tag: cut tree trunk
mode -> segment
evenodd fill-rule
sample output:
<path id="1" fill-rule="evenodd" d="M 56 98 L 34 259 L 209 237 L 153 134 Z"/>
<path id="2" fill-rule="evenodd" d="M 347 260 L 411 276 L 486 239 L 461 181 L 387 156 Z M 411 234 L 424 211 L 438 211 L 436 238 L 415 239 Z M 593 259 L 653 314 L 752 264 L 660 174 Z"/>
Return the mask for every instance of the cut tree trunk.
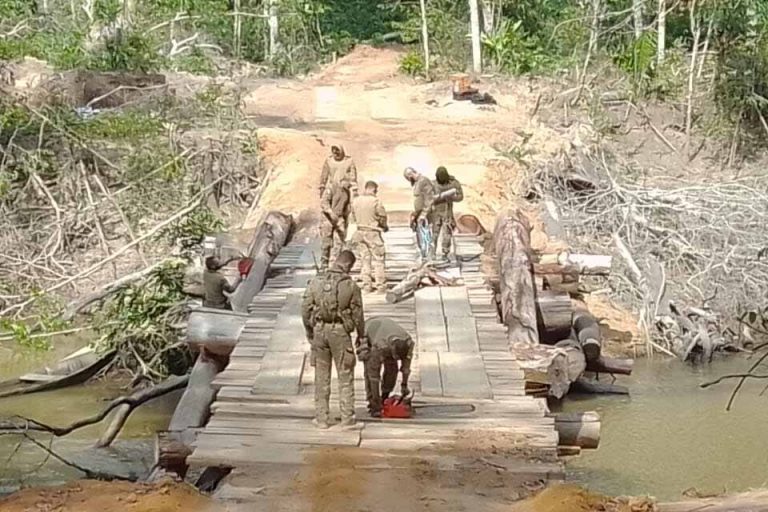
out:
<path id="1" fill-rule="evenodd" d="M 213 380 L 225 365 L 217 358 L 209 356 L 203 351 L 195 363 L 189 376 L 189 383 L 176 408 L 169 424 L 167 437 L 169 442 L 180 443 L 188 447 L 192 446 L 195 440 L 195 429 L 205 426 L 210 414 L 210 405 L 214 400 L 216 391 L 212 386 Z M 174 462 L 174 468 L 162 466 L 163 461 L 158 459 L 152 472 L 147 481 L 155 481 L 167 472 L 176 472 L 181 478 L 186 471 L 186 460 L 181 464 L 178 460 Z"/>
<path id="2" fill-rule="evenodd" d="M 578 446 L 584 449 L 595 449 L 599 446 L 601 422 L 598 412 L 584 412 L 582 413 L 563 413 L 555 415 L 555 427 L 559 435 L 559 445 L 570 446 Z"/>
<path id="3" fill-rule="evenodd" d="M 186 459 L 192 452 L 192 448 L 181 441 L 182 433 L 176 432 L 161 431 L 156 433 L 155 440 L 155 457 L 156 465 L 170 473 L 176 474 L 183 478 L 186 474 L 187 470 Z"/>
<path id="4" fill-rule="evenodd" d="M 478 0 L 469 0 L 470 14 L 470 28 L 472 52 L 473 68 L 474 73 L 478 74 L 482 72 L 481 39 Z"/>
<path id="5" fill-rule="evenodd" d="M 538 261 L 533 264 L 534 273 L 538 275 L 554 274 L 575 275 L 589 275 L 606 276 L 610 275 L 612 263 L 612 256 L 576 254 L 566 251 L 555 254 L 544 254 L 539 257 Z"/>
<path id="6" fill-rule="evenodd" d="M 585 310 L 577 310 L 573 316 L 573 332 L 584 353 L 588 368 L 590 363 L 595 363 L 599 361 L 601 354 L 601 336 L 598 322 L 592 314 Z"/>
<path id="7" fill-rule="evenodd" d="M 428 264 L 424 264 L 409 271 L 405 278 L 386 293 L 386 301 L 391 304 L 399 302 L 410 296 L 423 284 L 426 279 L 430 286 L 456 286 L 460 284 L 460 281 L 456 279 L 450 279 L 440 276 L 436 270 Z"/>
<path id="8" fill-rule="evenodd" d="M 230 297 L 230 301 L 233 311 L 237 312 L 246 313 L 248 306 L 253 298 L 263 287 L 269 266 L 286 243 L 290 235 L 293 224 L 292 216 L 274 211 L 269 213 L 256 230 L 249 252 L 249 257 L 253 259 L 253 263 L 250 273 Z"/>
<path id="9" fill-rule="evenodd" d="M 503 323 L 507 326 L 509 340 L 514 343 L 525 342 L 535 345 L 539 343 L 530 240 L 531 227 L 527 219 L 520 210 L 506 209 L 498 216 L 494 234 L 494 250 L 498 259 L 500 300 Z"/>
<path id="10" fill-rule="evenodd" d="M 185 341 L 194 351 L 199 351 L 203 348 L 210 354 L 221 356 L 228 356 L 232 352 L 243 329 L 249 317 L 248 315 L 224 310 L 218 310 L 207 308 L 199 308 L 191 311 L 187 324 Z"/>
<path id="11" fill-rule="evenodd" d="M 524 373 L 524 378 L 526 382 L 526 389 L 536 393 L 536 388 L 545 385 L 549 387 L 548 395 L 559 400 L 568 392 L 571 383 L 582 375 L 586 366 L 583 354 L 579 348 L 574 346 L 558 347 L 530 344 L 526 342 L 520 342 L 512 345 L 511 349 Z"/>
<path id="12" fill-rule="evenodd" d="M 573 311 L 570 295 L 567 293 L 550 290 L 539 291 L 536 300 L 538 328 L 541 343 L 552 345 L 566 338 L 570 335 L 572 323 Z"/>
<path id="13" fill-rule="evenodd" d="M 587 371 L 598 373 L 606 373 L 618 375 L 631 375 L 633 369 L 634 361 L 633 359 L 626 359 L 610 358 L 602 356 L 595 361 L 587 362 Z"/>

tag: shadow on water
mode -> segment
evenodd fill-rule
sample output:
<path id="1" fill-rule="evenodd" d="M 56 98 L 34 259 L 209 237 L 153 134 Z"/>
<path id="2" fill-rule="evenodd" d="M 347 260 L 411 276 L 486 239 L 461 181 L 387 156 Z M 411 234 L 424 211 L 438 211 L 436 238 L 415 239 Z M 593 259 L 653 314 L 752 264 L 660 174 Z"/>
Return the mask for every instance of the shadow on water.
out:
<path id="1" fill-rule="evenodd" d="M 759 396 L 765 385 L 753 380 L 742 388 L 730 412 L 724 411 L 734 383 L 727 383 L 701 390 L 699 384 L 726 374 L 743 372 L 748 364 L 743 358 L 735 357 L 695 369 L 675 361 L 659 360 L 637 360 L 632 377 L 619 382 L 630 386 L 631 396 L 571 397 L 562 405 L 565 412 L 596 410 L 601 414 L 601 446 L 596 450 L 583 451 L 581 456 L 570 459 L 567 464 L 569 479 L 601 492 L 618 495 L 639 495 L 650 494 L 665 500 L 679 499 L 683 491 L 692 487 L 704 492 L 735 492 L 768 485 L 768 433 L 765 428 L 768 417 L 768 396 Z"/>

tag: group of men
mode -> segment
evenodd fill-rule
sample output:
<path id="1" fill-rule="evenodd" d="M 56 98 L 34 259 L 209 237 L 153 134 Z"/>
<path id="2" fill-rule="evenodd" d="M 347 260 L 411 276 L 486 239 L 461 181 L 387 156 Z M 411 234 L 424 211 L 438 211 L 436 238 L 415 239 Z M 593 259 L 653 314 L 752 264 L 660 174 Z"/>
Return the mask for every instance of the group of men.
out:
<path id="1" fill-rule="evenodd" d="M 335 366 L 338 377 L 341 424 L 343 428 L 355 428 L 354 393 L 354 368 L 359 359 L 364 365 L 365 383 L 369 415 L 380 418 L 383 403 L 395 389 L 398 371 L 401 375 L 400 400 L 410 400 L 412 393 L 408 386 L 414 343 L 408 332 L 390 318 L 376 317 L 365 319 L 361 292 L 386 292 L 384 234 L 388 229 L 387 212 L 377 196 L 379 186 L 371 180 L 365 183 L 363 193 L 359 195 L 357 167 L 341 145 L 334 145 L 322 169 L 320 182 L 322 251 L 320 272 L 307 286 L 302 303 L 302 320 L 311 349 L 311 364 L 315 369 L 315 425 L 323 430 L 331 425 L 329 405 L 332 366 Z M 412 186 L 414 203 L 409 223 L 417 235 L 422 261 L 434 261 L 440 239 L 443 259 L 449 258 L 455 224 L 452 204 L 463 199 L 462 185 L 442 166 L 437 169 L 434 182 L 411 167 L 404 170 L 404 176 Z M 206 270 L 204 274 L 205 306 L 230 310 L 227 293 L 233 293 L 240 283 L 230 284 L 220 271 L 227 263 L 210 256 L 206 261 Z M 362 290 L 349 274 L 358 257 L 361 261 Z M 347 231 L 352 221 L 358 227 L 347 247 Z"/>
<path id="2" fill-rule="evenodd" d="M 384 273 L 385 250 L 382 234 L 388 231 L 387 212 L 378 197 L 378 184 L 373 181 L 366 181 L 362 196 L 358 192 L 358 178 L 355 163 L 340 144 L 331 147 L 332 155 L 325 160 L 321 174 L 319 191 L 321 198 L 321 269 L 327 269 L 329 264 L 334 261 L 345 246 L 350 223 L 356 224 L 357 229 L 349 243 L 349 247 L 361 261 L 361 277 L 365 291 L 386 292 Z M 456 178 L 450 175 L 445 167 L 441 166 L 436 169 L 435 180 L 430 179 L 411 167 L 405 168 L 404 177 L 412 185 L 414 202 L 410 220 L 411 227 L 416 233 L 423 262 L 436 260 L 437 246 L 441 246 L 441 260 L 448 260 L 451 249 L 453 231 L 455 227 L 453 204 L 463 200 L 462 186 Z"/>
<path id="3" fill-rule="evenodd" d="M 389 317 L 373 317 L 365 320 L 362 292 L 386 292 L 384 234 L 388 231 L 387 212 L 377 196 L 378 186 L 373 180 L 365 183 L 363 194 L 358 194 L 356 165 L 340 145 L 335 145 L 322 170 L 320 186 L 322 222 L 321 227 L 322 244 L 321 267 L 319 274 L 309 283 L 303 298 L 302 319 L 311 348 L 311 364 L 315 369 L 315 425 L 323 430 L 331 425 L 329 406 L 332 365 L 337 369 L 341 428 L 354 428 L 356 424 L 354 406 L 354 369 L 358 359 L 363 363 L 368 411 L 372 417 L 381 417 L 382 403 L 395 389 L 398 371 L 401 375 L 400 400 L 408 400 L 413 396 L 408 386 L 414 343 L 408 332 Z M 443 259 L 449 258 L 454 227 L 453 203 L 463 200 L 462 185 L 443 167 L 438 167 L 435 182 L 410 167 L 403 172 L 413 189 L 414 207 L 410 220 L 411 227 L 417 234 L 422 260 L 433 261 L 440 239 Z M 358 257 L 361 261 L 362 290 L 349 275 Z M 358 226 L 349 244 L 351 251 L 345 248 L 350 221 Z"/>

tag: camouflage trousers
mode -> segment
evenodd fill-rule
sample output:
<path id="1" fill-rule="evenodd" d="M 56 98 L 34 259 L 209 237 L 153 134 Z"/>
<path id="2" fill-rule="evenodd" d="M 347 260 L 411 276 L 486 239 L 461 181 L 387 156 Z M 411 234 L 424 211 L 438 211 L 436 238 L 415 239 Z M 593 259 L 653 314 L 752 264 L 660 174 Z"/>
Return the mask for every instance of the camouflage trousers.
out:
<path id="1" fill-rule="evenodd" d="M 380 349 L 373 348 L 364 368 L 366 392 L 366 396 L 369 412 L 377 411 L 381 411 L 382 407 L 382 402 L 393 390 L 396 384 L 398 371 L 398 364 L 396 360 L 391 357 L 384 357 Z M 382 376 L 382 366 L 384 371 Z"/>
<path id="2" fill-rule="evenodd" d="M 351 242 L 351 247 L 357 257 L 361 263 L 361 278 L 365 287 L 375 287 L 382 290 L 386 288 L 385 265 L 385 245 L 381 233 L 373 230 L 362 230 L 358 229 L 353 236 Z"/>
<path id="3" fill-rule="evenodd" d="M 448 219 L 437 217 L 433 219 L 432 226 L 432 245 L 430 253 L 430 257 L 434 258 L 436 255 L 438 243 L 440 243 L 442 248 L 442 255 L 447 257 L 450 253 L 452 247 L 453 231 L 455 227 L 455 221 L 452 219 Z"/>
<path id="4" fill-rule="evenodd" d="M 329 422 L 329 402 L 331 391 L 331 380 L 332 364 L 335 366 L 338 378 L 338 390 L 342 423 L 354 422 L 354 371 L 356 359 L 352 342 L 350 335 L 344 330 L 343 325 L 339 324 L 323 324 L 316 327 L 312 345 L 315 363 L 315 417 L 318 422 Z"/>
<path id="5" fill-rule="evenodd" d="M 340 230 L 334 229 L 327 219 L 323 219 L 323 222 L 320 228 L 320 233 L 322 238 L 321 243 L 321 267 L 326 268 L 333 263 L 344 248 L 346 235 L 346 223 L 342 219 L 338 223 Z"/>

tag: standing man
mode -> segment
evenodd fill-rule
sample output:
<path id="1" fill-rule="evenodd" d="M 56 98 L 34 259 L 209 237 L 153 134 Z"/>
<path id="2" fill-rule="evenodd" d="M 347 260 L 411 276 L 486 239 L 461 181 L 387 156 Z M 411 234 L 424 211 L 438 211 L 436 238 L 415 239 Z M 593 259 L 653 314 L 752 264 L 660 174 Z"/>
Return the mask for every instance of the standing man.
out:
<path id="1" fill-rule="evenodd" d="M 350 194 L 350 182 L 343 178 L 339 183 L 331 184 L 325 189 L 321 202 L 322 221 L 320 230 L 322 239 L 321 246 L 321 269 L 327 269 L 330 263 L 336 260 L 345 243 L 348 221 L 351 207 Z"/>
<path id="2" fill-rule="evenodd" d="M 414 210 L 411 214 L 410 223 L 411 227 L 417 234 L 417 240 L 422 257 L 425 261 L 429 255 L 429 248 L 427 244 L 428 240 L 424 240 L 424 233 L 431 233 L 432 217 L 432 209 L 435 196 L 434 186 L 431 180 L 421 174 L 413 168 L 409 167 L 404 170 L 404 176 L 409 182 L 413 188 L 414 200 Z"/>
<path id="3" fill-rule="evenodd" d="M 222 264 L 217 257 L 211 256 L 205 259 L 206 269 L 203 274 L 204 294 L 203 306 L 216 309 L 231 310 L 232 308 L 228 298 L 224 292 L 230 294 L 234 293 L 243 280 L 242 274 L 232 286 L 220 270 L 230 263 L 238 259 L 237 257 L 231 258 Z"/>
<path id="4" fill-rule="evenodd" d="M 395 387 L 398 371 L 398 360 L 400 363 L 399 371 L 402 375 L 401 388 L 401 398 L 406 399 L 411 399 L 411 392 L 408 388 L 408 382 L 413 354 L 414 343 L 410 335 L 398 324 L 392 319 L 385 317 L 374 317 L 367 320 L 365 326 L 366 335 L 371 344 L 370 354 L 365 364 L 366 394 L 369 412 L 372 417 L 380 417 L 383 403 Z"/>
<path id="5" fill-rule="evenodd" d="M 358 193 L 358 180 L 356 167 L 351 157 L 347 156 L 343 147 L 340 144 L 331 146 L 331 155 L 325 160 L 321 174 L 319 192 L 322 197 L 326 189 L 332 185 L 341 182 L 344 178 L 349 182 L 349 186 L 353 197 L 357 197 Z"/>
<path id="6" fill-rule="evenodd" d="M 369 180 L 365 185 L 364 194 L 352 200 L 352 218 L 357 225 L 357 229 L 352 238 L 351 243 L 356 255 L 361 261 L 361 275 L 363 283 L 363 291 L 368 292 L 377 291 L 386 293 L 385 260 L 385 247 L 382 232 L 388 232 L 387 214 L 385 208 L 377 197 L 378 184 Z"/>
<path id="7" fill-rule="evenodd" d="M 431 258 L 435 257 L 439 238 L 442 242 L 442 260 L 447 260 L 451 250 L 453 232 L 456 226 L 453 208 L 453 204 L 463 200 L 463 193 L 461 184 L 456 178 L 449 174 L 445 166 L 439 166 L 436 171 L 435 191 L 436 195 L 433 207 L 433 228 Z"/>
<path id="8" fill-rule="evenodd" d="M 355 424 L 354 405 L 354 369 L 356 361 L 355 351 L 362 362 L 366 360 L 370 350 L 369 342 L 365 337 L 365 327 L 361 291 L 348 274 L 356 260 L 352 252 L 345 250 L 339 256 L 330 270 L 315 277 L 309 284 L 304 295 L 302 307 L 302 319 L 315 362 L 315 416 L 314 423 L 317 428 L 324 429 L 329 428 L 329 405 L 332 361 L 336 367 L 342 427 L 352 428 Z M 354 347 L 350 336 L 354 331 L 358 336 Z"/>

